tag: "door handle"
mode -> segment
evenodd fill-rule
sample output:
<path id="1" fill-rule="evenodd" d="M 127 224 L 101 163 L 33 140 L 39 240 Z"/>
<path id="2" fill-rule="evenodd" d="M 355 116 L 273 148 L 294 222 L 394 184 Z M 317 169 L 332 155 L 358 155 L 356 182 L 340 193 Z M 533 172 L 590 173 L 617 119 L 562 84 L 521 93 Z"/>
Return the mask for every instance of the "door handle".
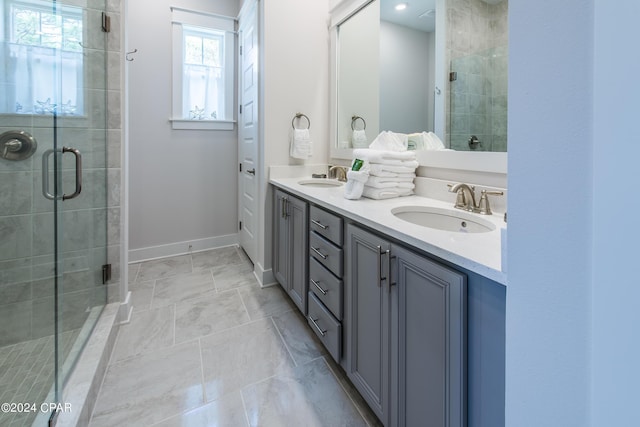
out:
<path id="1" fill-rule="evenodd" d="M 80 195 L 82 188 L 82 156 L 79 150 L 74 148 L 64 147 L 61 150 L 63 154 L 68 152 L 73 154 L 75 157 L 75 164 L 76 168 L 75 173 L 75 192 L 69 195 L 63 194 L 61 198 L 63 201 L 72 199 Z M 42 193 L 44 197 L 50 200 L 56 199 L 55 195 L 49 192 L 49 157 L 57 150 L 51 149 L 44 151 L 42 158 Z"/>
<path id="2" fill-rule="evenodd" d="M 49 149 L 43 152 L 42 159 L 42 193 L 45 198 L 50 200 L 54 200 L 55 196 L 49 192 L 49 159 L 50 155 L 54 153 L 54 149 Z"/>
<path id="3" fill-rule="evenodd" d="M 68 152 L 73 154 L 75 157 L 75 164 L 76 168 L 75 175 L 75 191 L 70 195 L 63 194 L 62 200 L 69 200 L 75 198 L 80 195 L 82 188 L 82 156 L 79 150 L 74 148 L 64 147 L 63 146 L 62 151 L 63 154 Z"/>
<path id="4" fill-rule="evenodd" d="M 252 169 L 248 170 L 247 169 L 247 173 L 255 176 L 255 168 Z"/>

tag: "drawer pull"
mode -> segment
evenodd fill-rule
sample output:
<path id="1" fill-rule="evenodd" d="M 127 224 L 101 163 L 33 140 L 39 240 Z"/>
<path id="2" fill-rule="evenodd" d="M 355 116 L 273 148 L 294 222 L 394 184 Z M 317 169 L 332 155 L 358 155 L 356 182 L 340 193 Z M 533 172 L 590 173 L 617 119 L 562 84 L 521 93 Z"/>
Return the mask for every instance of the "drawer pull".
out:
<path id="1" fill-rule="evenodd" d="M 313 319 L 310 314 L 310 316 L 308 318 L 323 337 L 326 335 L 326 330 L 323 331 L 319 326 L 317 323 L 317 320 L 319 319 Z"/>
<path id="2" fill-rule="evenodd" d="M 314 280 L 315 279 L 310 279 L 314 286 L 324 295 L 328 294 L 327 293 L 327 291 L 322 288 L 319 284 L 320 283 Z"/>
<path id="3" fill-rule="evenodd" d="M 328 229 L 330 227 L 323 224 L 316 220 L 311 220 L 311 222 L 319 227 L 324 230 Z"/>
<path id="4" fill-rule="evenodd" d="M 322 254 L 319 250 L 319 248 L 317 248 L 311 247 L 311 249 L 323 259 L 326 260 L 328 257 L 328 255 Z"/>

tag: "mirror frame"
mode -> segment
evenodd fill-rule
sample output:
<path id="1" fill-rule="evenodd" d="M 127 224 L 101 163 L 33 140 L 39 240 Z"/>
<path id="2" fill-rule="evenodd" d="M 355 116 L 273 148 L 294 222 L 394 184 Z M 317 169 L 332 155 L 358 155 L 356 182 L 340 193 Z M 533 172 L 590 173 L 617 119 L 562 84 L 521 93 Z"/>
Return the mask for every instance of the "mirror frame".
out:
<path id="1" fill-rule="evenodd" d="M 338 129 L 337 116 L 338 100 L 337 87 L 338 65 L 338 27 L 355 14 L 374 0 L 333 0 L 330 4 L 330 94 L 329 98 L 330 102 L 330 159 L 352 160 L 352 149 L 344 149 L 338 148 Z M 416 151 L 418 161 L 421 166 L 444 169 L 453 169 L 478 172 L 485 172 L 501 174 L 507 174 L 507 152 L 443 151 Z M 445 73 L 436 72 L 436 85 L 441 84 L 440 80 Z M 436 25 L 444 22 L 442 17 Z"/>

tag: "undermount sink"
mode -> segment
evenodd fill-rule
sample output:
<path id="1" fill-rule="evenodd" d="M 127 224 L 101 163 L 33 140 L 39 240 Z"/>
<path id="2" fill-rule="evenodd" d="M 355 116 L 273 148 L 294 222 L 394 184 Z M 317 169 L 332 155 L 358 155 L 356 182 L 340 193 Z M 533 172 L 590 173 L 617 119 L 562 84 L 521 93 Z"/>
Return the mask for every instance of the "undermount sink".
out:
<path id="1" fill-rule="evenodd" d="M 476 214 L 450 209 L 445 209 L 420 206 L 403 206 L 391 209 L 392 214 L 401 219 L 420 226 L 446 231 L 464 233 L 481 233 L 493 231 L 497 227 L 489 221 L 479 218 Z"/>
<path id="2" fill-rule="evenodd" d="M 334 179 L 316 178 L 311 179 L 307 179 L 298 181 L 298 184 L 308 186 L 325 188 L 334 187 L 338 187 L 343 185 L 343 182 Z"/>

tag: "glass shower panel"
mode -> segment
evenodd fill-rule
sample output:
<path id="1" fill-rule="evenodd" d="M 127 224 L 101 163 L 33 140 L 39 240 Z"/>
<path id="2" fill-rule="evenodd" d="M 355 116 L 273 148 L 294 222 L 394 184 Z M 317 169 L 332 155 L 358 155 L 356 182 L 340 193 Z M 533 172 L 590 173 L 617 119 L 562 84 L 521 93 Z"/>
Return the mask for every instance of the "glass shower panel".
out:
<path id="1" fill-rule="evenodd" d="M 452 59 L 450 73 L 450 129 L 449 136 L 451 149 L 467 151 L 486 151 L 503 152 L 507 150 L 507 65 L 508 53 L 506 47 L 496 47 Z"/>
<path id="2" fill-rule="evenodd" d="M 0 149 L 0 394 L 5 403 L 33 402 L 37 405 L 64 401 L 63 387 L 106 301 L 106 288 L 103 284 L 103 270 L 107 257 L 106 65 L 106 35 L 100 26 L 104 1 L 75 2 L 23 0 L 0 0 Z M 50 414 L 39 406 L 37 411 L 0 413 L 0 425 L 45 425 Z"/>

